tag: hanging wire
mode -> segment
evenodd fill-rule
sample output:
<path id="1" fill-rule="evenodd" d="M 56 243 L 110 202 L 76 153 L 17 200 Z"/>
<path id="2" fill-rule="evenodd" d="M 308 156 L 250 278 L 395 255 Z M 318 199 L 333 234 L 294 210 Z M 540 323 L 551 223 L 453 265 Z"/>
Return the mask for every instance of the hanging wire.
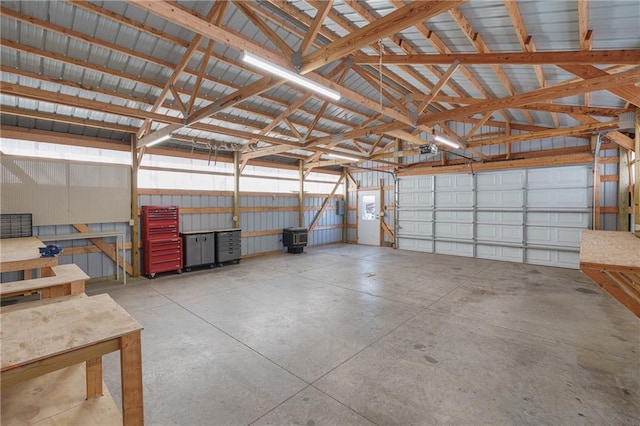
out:
<path id="1" fill-rule="evenodd" d="M 380 39 L 379 41 L 378 39 L 379 53 L 379 85 L 380 85 L 379 89 L 379 94 L 380 112 L 382 113 L 383 109 L 382 76 L 382 65 L 383 55 L 384 45 L 382 41 L 382 39 Z"/>

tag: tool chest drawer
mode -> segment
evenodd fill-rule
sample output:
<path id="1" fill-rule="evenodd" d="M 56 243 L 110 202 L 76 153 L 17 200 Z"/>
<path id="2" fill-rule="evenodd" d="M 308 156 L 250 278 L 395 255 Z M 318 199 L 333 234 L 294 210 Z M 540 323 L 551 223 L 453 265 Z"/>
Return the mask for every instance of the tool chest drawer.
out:
<path id="1" fill-rule="evenodd" d="M 176 271 L 181 272 L 182 266 L 182 238 L 176 238 L 149 240 L 144 241 L 143 260 L 143 272 L 153 278 L 158 272 Z"/>
<path id="2" fill-rule="evenodd" d="M 176 206 L 142 206 L 141 210 L 142 236 L 142 240 L 179 237 L 179 208 Z"/>
<path id="3" fill-rule="evenodd" d="M 226 230 L 219 230 L 215 232 L 216 244 L 216 263 L 220 264 L 231 261 L 239 262 L 241 258 L 241 229 L 228 229 Z"/>

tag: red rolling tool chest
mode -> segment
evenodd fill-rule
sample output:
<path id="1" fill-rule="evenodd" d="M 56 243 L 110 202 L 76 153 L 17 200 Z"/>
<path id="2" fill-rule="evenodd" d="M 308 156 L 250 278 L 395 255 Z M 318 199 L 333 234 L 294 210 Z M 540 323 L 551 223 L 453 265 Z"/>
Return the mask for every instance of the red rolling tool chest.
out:
<path id="1" fill-rule="evenodd" d="M 151 278 L 155 277 L 156 273 L 162 272 L 173 271 L 182 272 L 183 262 L 182 239 L 179 234 L 179 208 L 176 206 L 142 206 L 141 210 L 142 230 L 143 260 L 142 265 L 143 269 L 143 273 Z"/>

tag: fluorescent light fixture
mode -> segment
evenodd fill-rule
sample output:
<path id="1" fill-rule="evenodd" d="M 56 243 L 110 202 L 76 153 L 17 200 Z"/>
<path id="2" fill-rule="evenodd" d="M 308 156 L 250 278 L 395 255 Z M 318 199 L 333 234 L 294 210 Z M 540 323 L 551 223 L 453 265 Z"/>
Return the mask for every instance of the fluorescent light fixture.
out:
<path id="1" fill-rule="evenodd" d="M 360 159 L 353 157 L 348 156 L 339 154 L 327 153 L 326 156 L 331 158 L 342 159 L 353 161 L 360 161 Z"/>
<path id="2" fill-rule="evenodd" d="M 146 147 L 150 147 L 154 145 L 156 145 L 167 140 L 171 138 L 171 134 L 166 134 L 146 144 Z"/>
<path id="3" fill-rule="evenodd" d="M 441 143 L 449 146 L 453 148 L 460 148 L 460 145 L 455 142 L 454 142 L 443 137 L 438 135 L 434 135 L 434 140 Z"/>
<path id="4" fill-rule="evenodd" d="M 336 91 L 329 89 L 295 73 L 266 61 L 244 50 L 242 57 L 242 60 L 247 63 L 255 66 L 267 72 L 286 79 L 296 84 L 319 93 L 336 101 L 340 100 L 341 95 Z"/>

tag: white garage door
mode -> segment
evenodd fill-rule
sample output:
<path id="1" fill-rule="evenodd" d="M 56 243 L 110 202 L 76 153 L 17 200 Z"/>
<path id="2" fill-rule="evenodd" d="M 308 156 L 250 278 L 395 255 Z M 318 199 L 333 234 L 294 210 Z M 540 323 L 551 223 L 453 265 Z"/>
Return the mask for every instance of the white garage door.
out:
<path id="1" fill-rule="evenodd" d="M 592 204 L 592 169 L 588 166 L 564 167 L 484 172 L 473 174 L 451 174 L 400 178 L 398 204 L 398 248 L 402 249 L 546 265 L 577 268 L 580 237 L 580 230 L 589 227 Z"/>

